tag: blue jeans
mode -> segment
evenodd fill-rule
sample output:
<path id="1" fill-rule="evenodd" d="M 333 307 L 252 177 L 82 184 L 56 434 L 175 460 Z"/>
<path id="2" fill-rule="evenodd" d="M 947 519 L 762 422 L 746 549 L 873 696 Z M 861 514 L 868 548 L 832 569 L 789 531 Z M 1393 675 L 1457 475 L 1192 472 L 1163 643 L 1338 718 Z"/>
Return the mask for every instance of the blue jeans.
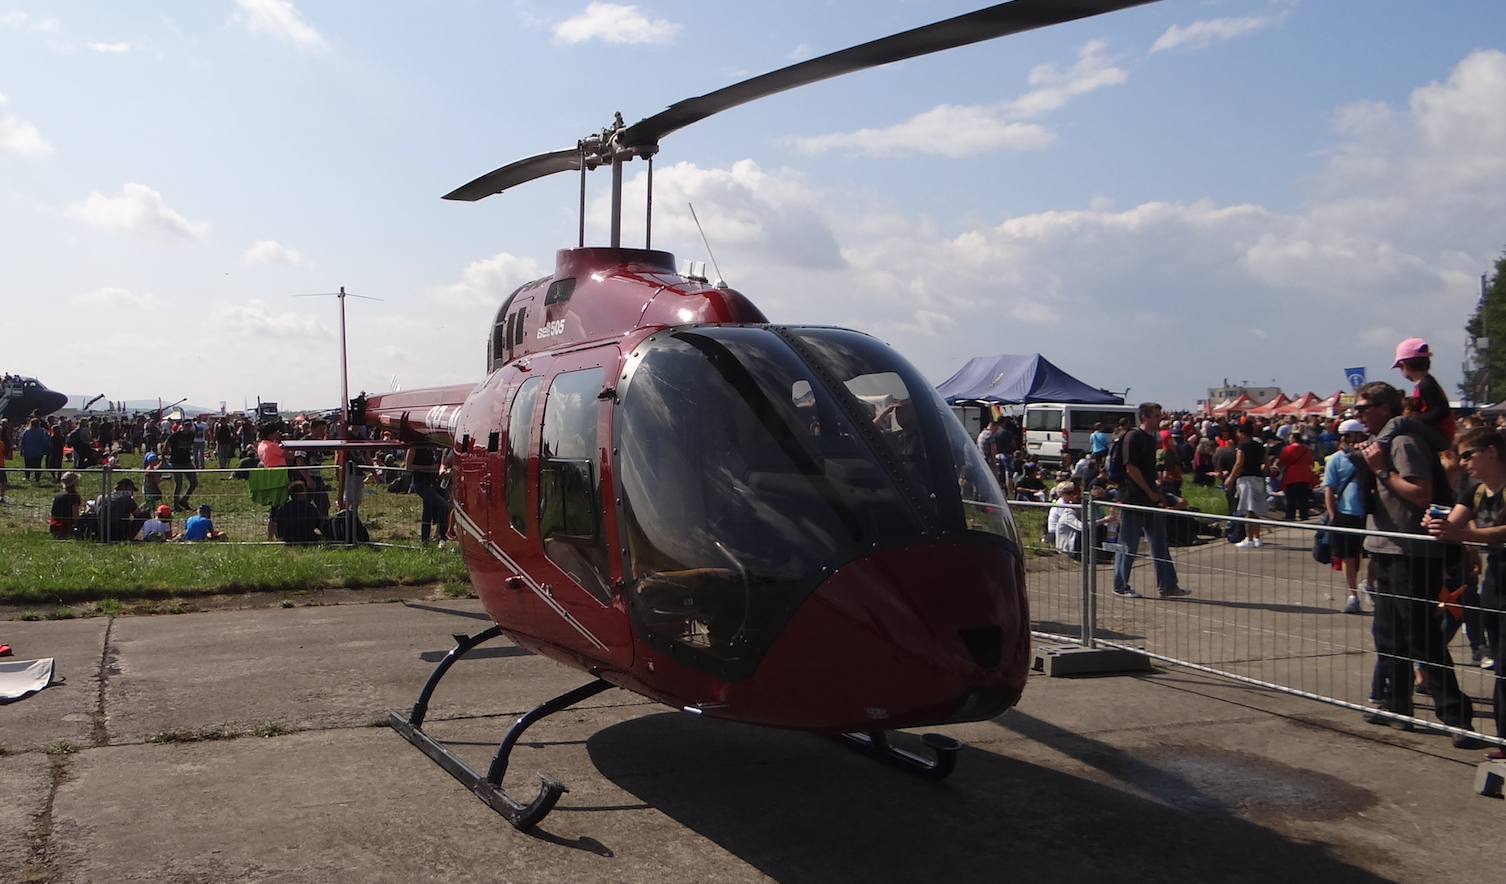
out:
<path id="1" fill-rule="evenodd" d="M 1129 578 L 1142 533 L 1146 536 L 1153 561 L 1156 587 L 1161 593 L 1178 587 L 1178 577 L 1169 556 L 1166 514 L 1156 513 L 1125 509 L 1121 513 L 1121 521 L 1118 539 L 1124 550 L 1115 553 L 1114 590 L 1129 588 Z"/>

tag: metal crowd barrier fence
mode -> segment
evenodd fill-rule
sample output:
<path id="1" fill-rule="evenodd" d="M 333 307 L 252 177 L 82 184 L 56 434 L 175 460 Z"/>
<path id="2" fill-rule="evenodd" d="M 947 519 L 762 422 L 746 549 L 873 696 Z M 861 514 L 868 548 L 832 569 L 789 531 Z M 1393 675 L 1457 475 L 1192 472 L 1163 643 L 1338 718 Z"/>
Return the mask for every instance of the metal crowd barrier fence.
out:
<path id="1" fill-rule="evenodd" d="M 1023 534 L 1034 637 L 1084 648 L 1110 648 L 1141 653 L 1152 659 L 1363 712 L 1373 712 L 1389 690 L 1377 677 L 1377 652 L 1372 630 L 1378 590 L 1365 591 L 1371 559 L 1362 557 L 1358 574 L 1360 614 L 1345 613 L 1349 597 L 1343 572 L 1315 560 L 1312 553 L 1315 532 L 1439 543 L 1432 538 L 1325 526 L 1318 523 L 1241 518 L 1184 511 L 1135 507 L 1086 499 L 1080 504 L 1011 502 Z M 1418 728 L 1469 736 L 1483 743 L 1506 745 L 1506 740 L 1483 732 L 1492 722 L 1496 672 L 1478 665 L 1491 648 L 1485 627 L 1506 616 L 1485 607 L 1467 588 L 1459 596 L 1416 602 L 1394 599 L 1394 604 L 1414 613 L 1425 611 L 1439 647 L 1446 647 L 1459 688 L 1474 708 L 1470 727 L 1452 727 L 1438 719 L 1435 702 L 1425 689 L 1416 686 L 1412 716 L 1382 713 L 1382 721 L 1405 721 Z M 1165 519 L 1174 541 L 1167 558 L 1187 596 L 1158 598 L 1151 552 L 1142 536 L 1128 583 L 1142 598 L 1114 594 L 1115 556 L 1124 548 L 1113 533 L 1116 518 L 1131 509 Z M 1084 527 L 1079 561 L 1059 552 L 1042 528 L 1053 507 L 1069 507 Z M 1223 529 L 1232 523 L 1260 532 L 1260 548 L 1241 547 L 1226 540 Z M 1405 653 L 1408 672 L 1421 679 L 1431 663 Z M 1435 653 L 1431 666 L 1436 676 L 1444 669 Z M 1410 681 L 1399 689 L 1414 691 Z"/>
<path id="2" fill-rule="evenodd" d="M 226 534 L 230 543 L 269 543 L 268 526 L 271 506 L 252 499 L 247 471 L 239 468 L 179 470 L 99 466 L 77 471 L 81 477 L 77 492 L 87 502 L 113 491 L 120 480 L 129 479 L 135 486 L 134 499 L 148 517 L 161 505 L 169 506 L 174 534 L 182 534 L 187 519 L 196 513 L 199 504 L 209 504 L 215 529 Z M 359 466 L 362 495 L 356 512 L 374 545 L 418 546 L 421 534 L 422 504 L 420 497 L 409 491 L 402 468 Z M 46 531 L 53 497 L 61 488 L 49 470 L 44 470 L 43 484 L 33 486 L 19 469 L 10 468 L 7 475 L 10 485 L 6 512 L 13 525 Z M 338 513 L 336 470 L 332 464 L 307 468 L 309 484 L 315 485 L 311 498 L 323 515 Z M 443 527 L 431 527 L 431 540 L 444 540 Z"/>

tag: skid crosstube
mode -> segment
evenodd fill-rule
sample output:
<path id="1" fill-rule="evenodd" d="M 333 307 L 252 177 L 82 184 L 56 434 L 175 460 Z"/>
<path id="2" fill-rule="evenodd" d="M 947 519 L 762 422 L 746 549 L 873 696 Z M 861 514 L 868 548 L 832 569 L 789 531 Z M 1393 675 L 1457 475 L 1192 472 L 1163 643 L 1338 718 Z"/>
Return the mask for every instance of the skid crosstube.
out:
<path id="1" fill-rule="evenodd" d="M 842 744 L 855 749 L 870 757 L 930 780 L 939 781 L 947 777 L 953 770 L 962 745 L 959 741 L 941 734 L 929 733 L 922 735 L 921 742 L 934 753 L 934 758 L 928 758 L 893 745 L 883 730 L 866 733 L 846 733 L 834 735 Z"/>
<path id="2" fill-rule="evenodd" d="M 568 787 L 542 774 L 540 791 L 528 804 L 522 804 L 510 796 L 500 787 L 508 765 L 510 754 L 524 731 L 539 720 L 613 687 L 611 683 L 598 679 L 539 705 L 519 718 L 508 731 L 499 745 L 487 773 L 483 776 L 458 756 L 422 730 L 430 699 L 439 682 L 455 662 L 475 647 L 502 634 L 500 627 L 495 625 L 472 636 L 454 634 L 456 645 L 436 667 L 427 681 L 408 717 L 394 711 L 389 713 L 388 724 L 410 742 L 520 830 L 528 829 L 542 820 L 553 808 Z"/>

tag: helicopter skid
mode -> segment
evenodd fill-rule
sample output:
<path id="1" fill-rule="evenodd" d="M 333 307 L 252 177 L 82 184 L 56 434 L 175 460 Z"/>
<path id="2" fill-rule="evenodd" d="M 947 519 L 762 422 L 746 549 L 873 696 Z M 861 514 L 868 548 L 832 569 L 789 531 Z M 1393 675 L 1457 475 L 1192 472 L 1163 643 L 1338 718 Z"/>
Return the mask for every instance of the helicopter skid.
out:
<path id="1" fill-rule="evenodd" d="M 922 735 L 921 742 L 934 753 L 932 758 L 894 746 L 883 731 L 866 733 L 845 733 L 833 735 L 844 744 L 875 759 L 930 780 L 937 781 L 945 779 L 954 769 L 957 756 L 963 745 L 959 741 L 941 734 L 929 733 Z"/>
<path id="2" fill-rule="evenodd" d="M 455 634 L 456 645 L 436 667 L 426 683 L 409 716 L 393 711 L 388 714 L 388 725 L 463 784 L 517 829 L 526 830 L 538 824 L 553 808 L 568 787 L 542 774 L 539 793 L 527 804 L 520 803 L 505 792 L 501 785 L 513 749 L 524 731 L 538 721 L 615 686 L 608 682 L 598 679 L 539 705 L 519 718 L 508 731 L 499 745 L 486 774 L 481 774 L 443 744 L 425 733 L 422 727 L 432 693 L 451 665 L 476 646 L 501 634 L 501 628 L 495 625 L 473 636 Z"/>

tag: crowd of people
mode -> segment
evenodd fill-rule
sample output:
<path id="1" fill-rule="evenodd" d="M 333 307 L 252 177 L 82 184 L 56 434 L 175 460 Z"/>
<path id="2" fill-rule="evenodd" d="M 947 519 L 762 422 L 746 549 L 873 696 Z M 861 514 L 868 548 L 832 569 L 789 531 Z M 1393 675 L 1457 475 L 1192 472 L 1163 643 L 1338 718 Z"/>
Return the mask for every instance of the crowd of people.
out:
<path id="1" fill-rule="evenodd" d="M 266 539 L 292 544 L 369 540 L 369 535 L 349 508 L 358 503 L 362 485 L 381 485 L 393 491 L 413 491 L 423 500 L 420 530 L 422 543 L 436 538 L 441 545 L 454 538 L 449 502 L 449 460 L 438 449 L 401 446 L 351 455 L 353 468 L 345 499 L 332 501 L 332 489 L 323 467 L 327 454 L 281 443 L 330 439 L 330 422 L 323 417 L 262 423 L 243 417 L 158 418 L 153 415 L 92 415 L 80 418 L 32 415 L 18 432 L 0 420 L 0 504 L 10 487 L 7 463 L 18 452 L 24 463 L 20 481 L 38 487 L 57 486 L 49 517 L 49 531 L 57 538 L 82 537 L 107 541 L 224 539 L 226 535 L 213 526 L 211 506 L 192 501 L 199 486 L 198 472 L 215 466 L 249 482 L 253 498 L 268 505 Z M 132 478 L 122 478 L 111 491 L 91 500 L 80 495 L 81 471 L 99 465 L 118 467 L 120 455 L 142 454 L 141 488 Z M 187 514 L 181 533 L 171 522 L 177 513 Z M 367 439 L 367 427 L 356 427 L 352 437 Z"/>
<path id="2" fill-rule="evenodd" d="M 1165 414 L 1155 402 L 1139 405 L 1136 423 L 1096 428 L 1080 461 L 1063 451 L 1053 485 L 1043 482 L 1044 466 L 1017 447 L 1021 436 L 1013 422 L 1001 417 L 980 433 L 977 443 L 998 467 L 1000 481 L 1011 498 L 1054 502 L 1046 527 L 1060 553 L 1081 554 L 1081 498 L 1084 488 L 1100 500 L 1139 507 L 1106 507 L 1102 535 L 1115 549 L 1114 595 L 1141 599 L 1129 581 L 1142 536 L 1150 546 L 1158 596 L 1187 596 L 1168 551 L 1176 526 L 1196 524 L 1154 510 L 1187 508 L 1181 493 L 1185 481 L 1224 492 L 1232 516 L 1226 537 L 1240 550 L 1262 550 L 1261 523 L 1280 511 L 1284 520 L 1307 521 L 1317 514 L 1336 530 L 1324 532 L 1332 562 L 1343 574 L 1348 593 L 1343 612 L 1361 615 L 1369 599 L 1378 662 L 1372 675 L 1370 723 L 1410 728 L 1414 693 L 1427 693 L 1441 722 L 1470 730 L 1474 703 L 1461 691 L 1448 645 L 1462 628 L 1468 640 L 1473 664 L 1496 670 L 1494 704 L 1497 733 L 1506 738 L 1506 705 L 1501 668 L 1506 582 L 1506 434 L 1497 415 L 1455 414 L 1431 370 L 1428 344 L 1414 337 L 1398 345 L 1395 366 L 1412 385 L 1410 395 L 1384 381 L 1365 384 L 1345 416 Z"/>

